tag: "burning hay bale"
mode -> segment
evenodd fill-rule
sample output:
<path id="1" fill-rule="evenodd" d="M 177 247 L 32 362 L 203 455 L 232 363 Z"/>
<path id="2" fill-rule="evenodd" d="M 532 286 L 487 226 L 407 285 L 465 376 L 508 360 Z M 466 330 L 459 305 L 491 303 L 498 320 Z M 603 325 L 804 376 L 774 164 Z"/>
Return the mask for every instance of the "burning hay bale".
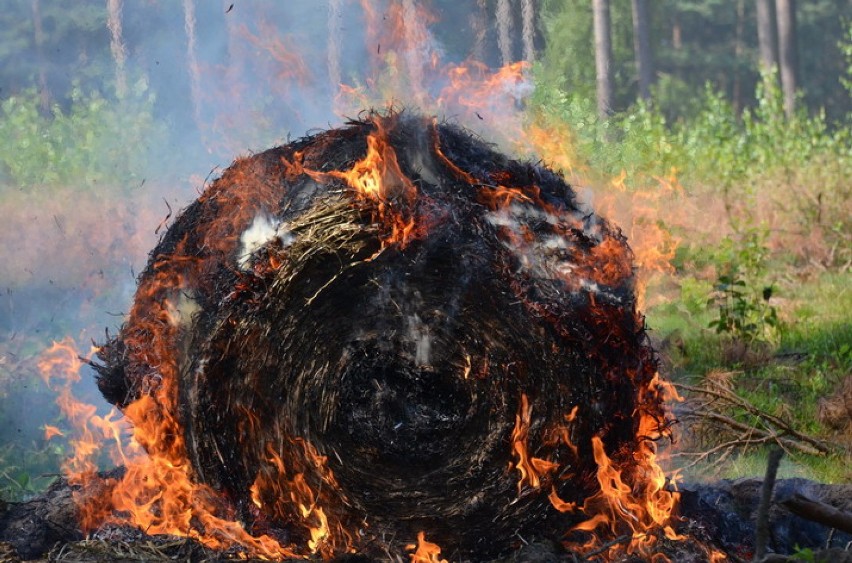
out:
<path id="1" fill-rule="evenodd" d="M 423 531 L 449 555 L 481 557 L 501 553 L 528 536 L 560 538 L 567 531 L 617 527 L 611 496 L 640 495 L 642 502 L 671 504 L 671 494 L 649 484 L 647 463 L 666 424 L 654 357 L 635 307 L 631 251 L 619 231 L 579 204 L 562 178 L 544 167 L 507 158 L 459 128 L 417 116 L 376 115 L 238 161 L 177 219 L 152 254 L 126 325 L 100 352 L 99 385 L 107 400 L 121 407 L 136 427 L 136 439 L 168 468 L 186 468 L 193 481 L 223 493 L 229 508 L 213 508 L 224 518 L 244 522 L 254 536 L 271 537 L 291 553 L 399 553 Z M 163 507 L 148 512 L 147 531 L 163 530 L 170 511 Z M 212 534 L 215 521 L 193 515 L 190 527 Z M 640 512 L 633 519 L 650 528 L 656 516 Z M 431 546 L 420 534 L 419 550 Z"/>

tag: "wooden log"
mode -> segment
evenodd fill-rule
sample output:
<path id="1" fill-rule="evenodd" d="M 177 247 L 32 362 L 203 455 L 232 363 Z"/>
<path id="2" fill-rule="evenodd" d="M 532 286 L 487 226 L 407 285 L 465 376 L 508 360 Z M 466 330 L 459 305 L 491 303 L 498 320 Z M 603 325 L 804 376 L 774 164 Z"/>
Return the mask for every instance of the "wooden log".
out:
<path id="1" fill-rule="evenodd" d="M 852 534 L 852 513 L 840 510 L 828 504 L 808 497 L 799 493 L 795 493 L 787 498 L 776 501 L 793 513 L 801 517 L 847 533 Z"/>

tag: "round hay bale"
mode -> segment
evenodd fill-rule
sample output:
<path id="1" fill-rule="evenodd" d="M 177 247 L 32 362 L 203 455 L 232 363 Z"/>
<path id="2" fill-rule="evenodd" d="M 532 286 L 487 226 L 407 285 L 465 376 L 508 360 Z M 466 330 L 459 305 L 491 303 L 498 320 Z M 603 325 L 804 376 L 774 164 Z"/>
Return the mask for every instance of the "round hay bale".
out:
<path id="1" fill-rule="evenodd" d="M 656 372 L 656 362 L 635 307 L 631 253 L 621 232 L 576 202 L 574 193 L 559 175 L 540 165 L 510 159 L 458 127 L 417 116 L 374 115 L 235 162 L 174 223 L 155 250 L 140 280 L 133 311 L 117 337 L 102 349 L 99 385 L 108 400 L 125 408 L 142 397 L 153 397 L 162 420 L 176 420 L 184 434 L 173 438 L 175 451 L 189 459 L 198 480 L 224 492 L 254 529 L 287 529 L 291 541 L 327 555 L 356 549 L 366 553 L 399 550 L 422 530 L 450 556 L 482 557 L 505 551 L 522 536 L 554 534 L 578 520 L 567 510 L 598 490 L 591 438 L 601 438 L 608 454 L 629 474 L 641 414 L 664 418 L 660 402 L 643 393 Z"/>

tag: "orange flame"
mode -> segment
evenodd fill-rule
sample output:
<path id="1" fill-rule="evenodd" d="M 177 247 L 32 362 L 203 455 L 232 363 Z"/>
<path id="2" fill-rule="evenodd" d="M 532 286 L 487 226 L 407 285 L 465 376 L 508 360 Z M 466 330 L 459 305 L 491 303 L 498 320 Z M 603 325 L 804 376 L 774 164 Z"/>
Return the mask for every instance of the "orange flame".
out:
<path id="1" fill-rule="evenodd" d="M 418 196 L 415 186 L 401 169 L 395 151 L 388 141 L 385 121 L 393 122 L 395 115 L 388 118 L 377 118 L 373 120 L 377 130 L 367 136 L 367 152 L 364 158 L 356 162 L 349 171 L 339 171 L 321 172 L 305 168 L 300 162 L 286 163 L 285 166 L 290 174 L 306 173 L 320 183 L 331 178 L 343 179 L 360 200 L 376 204 L 375 219 L 389 229 L 390 233 L 383 238 L 383 246 L 397 245 L 402 249 L 413 240 L 422 237 L 426 228 L 425 224 L 418 224 L 413 214 L 412 209 Z"/>
<path id="2" fill-rule="evenodd" d="M 515 145 L 520 152 L 537 156 L 552 166 L 571 176 L 573 183 L 596 183 L 595 208 L 598 214 L 609 218 L 626 233 L 633 255 L 629 260 L 614 259 L 612 265 L 636 263 L 636 287 L 637 309 L 644 310 L 646 288 L 656 274 L 673 272 L 672 262 L 680 241 L 672 232 L 668 225 L 678 225 L 683 219 L 677 215 L 682 203 L 677 200 L 684 194 L 677 177 L 677 170 L 672 168 L 666 176 L 631 177 L 624 168 L 616 177 L 596 182 L 589 179 L 592 173 L 587 165 L 580 161 L 572 131 L 565 125 L 541 125 L 534 118 L 521 132 Z M 603 279 L 593 278 L 600 283 L 610 276 L 605 272 L 601 272 Z M 611 265 L 609 273 L 616 274 Z"/>
<path id="3" fill-rule="evenodd" d="M 667 478 L 656 459 L 656 440 L 667 433 L 660 426 L 660 421 L 644 413 L 640 413 L 637 451 L 633 453 L 635 468 L 631 475 L 632 486 L 623 478 L 623 470 L 606 454 L 602 440 L 597 436 L 592 438 L 593 456 L 598 466 L 597 478 L 601 491 L 586 499 L 581 510 L 590 518 L 575 526 L 572 530 L 591 532 L 594 537 L 580 549 L 587 550 L 598 548 L 601 542 L 596 530 L 603 528 L 614 536 L 630 534 L 630 541 L 626 548 L 617 544 L 608 549 L 609 558 L 614 558 L 621 548 L 629 554 L 640 554 L 647 557 L 661 557 L 652 552 L 656 539 L 655 532 L 659 530 L 670 540 L 681 540 L 686 538 L 675 533 L 670 524 L 670 519 L 679 496 L 679 492 L 666 489 Z M 655 376 L 644 391 L 640 393 L 640 405 L 647 399 L 665 401 L 680 399 L 673 387 Z"/>
<path id="4" fill-rule="evenodd" d="M 47 387 L 58 393 L 56 403 L 72 428 L 77 431 L 70 441 L 74 454 L 63 463 L 63 469 L 73 477 L 70 481 L 74 484 L 86 484 L 97 470 L 97 456 L 104 441 L 111 441 L 120 451 L 121 435 L 127 431 L 127 424 L 112 419 L 116 414 L 114 410 L 104 417 L 96 416 L 96 407 L 78 401 L 73 394 L 73 385 L 80 381 L 80 371 L 85 361 L 78 355 L 74 343 L 69 337 L 59 342 L 53 342 L 50 348 L 43 352 L 37 363 L 40 374 Z M 45 425 L 45 439 L 66 435 L 61 430 L 53 426 Z M 119 456 L 112 459 L 120 463 L 123 459 Z"/>
<path id="5" fill-rule="evenodd" d="M 319 505 L 319 497 L 308 484 L 303 473 L 291 470 L 289 474 L 295 474 L 292 478 L 288 478 L 288 470 L 280 456 L 271 444 L 267 444 L 269 466 L 260 470 L 250 490 L 253 503 L 259 508 L 269 508 L 274 515 L 283 520 L 292 520 L 291 515 L 295 509 L 310 538 L 306 543 L 311 553 L 318 553 L 327 558 L 331 557 L 340 549 L 347 550 L 351 540 L 349 533 L 337 524 L 333 534 L 326 512 Z M 315 448 L 305 440 L 296 440 L 302 447 L 306 457 L 320 473 L 324 482 L 336 489 L 337 484 L 332 473 L 326 466 L 326 457 L 319 455 Z"/>
<path id="6" fill-rule="evenodd" d="M 152 396 L 146 395 L 129 406 L 124 414 L 135 423 L 134 439 L 127 440 L 129 426 L 125 420 L 114 420 L 115 410 L 102 417 L 95 414 L 95 407 L 80 402 L 74 398 L 71 385 L 79 380 L 83 362 L 69 338 L 54 344 L 43 353 L 38 365 L 44 381 L 60 394 L 56 402 L 76 433 L 71 440 L 74 454 L 62 468 L 72 484 L 82 485 L 82 490 L 73 494 L 80 510 L 81 527 L 85 530 L 93 529 L 107 521 L 129 522 L 151 534 L 168 534 L 194 538 L 208 547 L 224 549 L 237 544 L 266 557 L 289 557 L 297 555 L 267 536 L 256 538 L 247 533 L 231 514 L 218 515 L 223 504 L 212 490 L 191 481 L 187 462 L 169 458 L 166 454 L 175 452 L 178 444 L 182 445 L 178 428 L 164 422 L 163 412 Z M 126 464 L 126 473 L 120 481 L 96 479 L 96 457 L 105 443 L 110 445 L 113 462 Z M 139 444 L 147 444 L 150 455 L 145 456 Z M 61 381 L 61 387 L 56 388 L 55 381 Z"/>
<path id="7" fill-rule="evenodd" d="M 541 487 L 541 477 L 557 469 L 559 464 L 544 459 L 528 456 L 528 440 L 532 409 L 526 394 L 521 394 L 521 403 L 511 438 L 513 446 L 513 452 L 517 459 L 515 466 L 521 475 L 518 484 L 519 493 L 525 483 L 535 490 Z"/>
<path id="8" fill-rule="evenodd" d="M 44 440 L 48 441 L 55 437 L 62 437 L 66 435 L 61 431 L 58 427 L 50 425 L 44 424 Z"/>
<path id="9" fill-rule="evenodd" d="M 440 559 L 441 548 L 437 544 L 430 542 L 425 539 L 425 532 L 419 531 L 417 538 L 418 544 L 409 544 L 405 547 L 408 551 L 417 549 L 414 553 L 410 554 L 410 563 L 449 563 L 444 559 Z"/>
<path id="10" fill-rule="evenodd" d="M 212 489 L 193 482 L 175 402 L 178 371 L 173 346 L 177 322 L 173 298 L 201 271 L 200 259 L 185 254 L 181 242 L 173 254 L 153 263 L 154 279 L 141 287 L 131 315 L 138 329 L 125 339 L 132 354 L 145 350 L 141 364 L 155 366 L 158 372 L 147 374 L 147 393 L 125 409 L 126 418 L 133 423 L 133 438 L 128 440 L 129 425 L 114 419 L 115 411 L 99 418 L 94 408 L 75 401 L 69 390 L 83 366 L 70 340 L 57 343 L 44 353 L 40 368 L 49 387 L 58 377 L 66 382 L 60 391 L 59 405 L 79 435 L 73 439 L 76 454 L 65 466 L 77 483 L 96 472 L 95 457 L 105 439 L 128 470 L 121 480 L 111 483 L 106 498 L 80 497 L 84 528 L 90 529 L 121 514 L 146 532 L 191 537 L 214 549 L 241 545 L 255 555 L 272 558 L 300 556 L 297 546 L 283 546 L 269 536 L 251 537 Z M 372 3 L 361 0 L 368 26 L 369 52 L 374 53 L 374 76 L 364 85 L 340 85 L 339 98 L 354 100 L 358 109 L 371 104 L 367 88 L 383 93 L 382 102 L 400 94 L 431 111 L 454 115 L 467 124 L 480 124 L 497 138 L 515 139 L 572 176 L 584 172 L 569 129 L 549 129 L 533 124 L 522 130 L 520 116 L 520 106 L 530 87 L 527 62 L 515 63 L 494 71 L 477 62 L 442 66 L 428 45 L 431 16 L 414 2 L 393 0 L 386 19 L 376 12 Z M 590 518 L 574 529 L 618 533 L 626 528 L 632 535 L 631 552 L 649 553 L 653 545 L 652 529 L 662 529 L 668 537 L 676 537 L 668 522 L 678 493 L 666 490 L 665 476 L 657 463 L 653 438 L 659 437 L 659 421 L 640 412 L 638 451 L 634 453 L 635 468 L 626 477 L 607 455 L 599 437 L 592 440 L 600 492 L 587 500 L 581 510 Z M 359 201 L 374 207 L 374 220 L 386 229 L 381 244 L 404 246 L 423 235 L 428 225 L 413 211 L 418 199 L 423 197 L 402 171 L 381 120 L 375 120 L 376 130 L 367 137 L 367 154 L 347 171 L 320 172 L 303 167 L 299 154 L 284 173 L 291 175 L 307 174 L 318 180 L 336 178 L 348 184 Z M 320 504 L 320 494 L 310 487 L 301 468 L 287 467 L 277 451 L 270 446 L 267 469 L 259 472 L 251 488 L 251 499 L 258 508 L 272 502 L 281 515 L 295 512 L 308 535 L 307 548 L 326 557 L 350 542 L 347 535 Z M 629 222 L 624 211 L 608 213 L 628 229 L 643 288 L 647 272 L 667 268 L 676 245 L 667 230 L 654 220 L 657 197 L 629 190 L 624 171 L 610 185 L 632 209 Z M 273 199 L 269 182 L 256 181 L 257 172 L 244 162 L 233 166 L 225 183 L 247 187 L 226 197 L 211 189 L 202 198 L 221 199 L 231 213 L 222 213 L 202 234 L 205 248 L 227 254 L 260 202 Z M 518 488 L 541 489 L 543 480 L 558 467 L 554 462 L 530 456 L 528 443 L 533 409 L 523 394 L 511 438 L 514 463 L 520 474 Z M 269 27 L 260 26 L 261 34 L 248 39 L 279 68 L 279 82 L 294 80 L 304 85 L 313 78 L 291 41 L 277 39 Z M 445 158 L 436 142 L 435 151 L 453 171 L 478 188 L 478 197 L 494 210 L 529 201 L 543 206 L 534 185 L 524 189 L 504 187 L 497 178 L 476 179 Z M 614 283 L 633 274 L 623 247 L 608 239 L 593 250 L 581 276 L 603 284 Z M 440 547 L 426 540 L 422 530 L 410 556 L 414 563 L 440 563 Z M 334 485 L 334 478 L 324 460 L 307 441 L 301 444 L 323 482 Z M 573 512 L 577 505 L 561 500 L 553 487 L 547 498 L 559 512 Z M 675 170 L 658 180 L 661 193 L 678 192 Z M 436 76 L 444 81 L 440 93 L 430 102 L 424 84 Z M 655 378 L 647 392 L 670 396 L 663 383 Z M 577 453 L 566 428 L 561 428 L 557 438 Z M 56 427 L 45 426 L 46 439 L 60 435 Z M 381 66 L 388 78 L 383 85 L 377 77 Z M 576 415 L 577 407 L 564 418 L 569 424 Z M 390 34 L 379 27 L 391 25 Z M 471 372 L 468 358 L 465 377 Z"/>

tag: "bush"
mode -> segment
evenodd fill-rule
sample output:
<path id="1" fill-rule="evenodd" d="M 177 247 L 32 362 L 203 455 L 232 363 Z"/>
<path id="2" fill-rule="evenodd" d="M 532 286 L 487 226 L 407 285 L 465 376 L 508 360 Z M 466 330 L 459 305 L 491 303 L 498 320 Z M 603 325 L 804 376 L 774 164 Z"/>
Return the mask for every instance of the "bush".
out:
<path id="1" fill-rule="evenodd" d="M 40 109 L 36 90 L 30 90 L 3 100 L 0 111 L 0 182 L 28 188 L 41 185 L 91 185 L 99 182 L 125 186 L 146 169 L 152 147 L 161 146 L 165 133 L 163 126 L 154 122 L 152 112 L 153 96 L 148 93 L 145 81 L 140 80 L 125 100 L 108 100 L 96 92 L 85 93 L 76 85 L 71 94 L 68 110 L 55 104 L 46 116 Z"/>

